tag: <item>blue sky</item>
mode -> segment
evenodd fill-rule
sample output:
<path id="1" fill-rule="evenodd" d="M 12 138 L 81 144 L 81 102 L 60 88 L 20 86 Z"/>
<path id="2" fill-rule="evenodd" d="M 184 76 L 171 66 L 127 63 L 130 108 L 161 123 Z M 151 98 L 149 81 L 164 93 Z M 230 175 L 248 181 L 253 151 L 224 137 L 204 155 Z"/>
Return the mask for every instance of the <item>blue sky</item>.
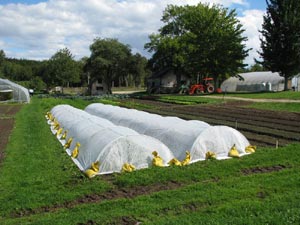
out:
<path id="1" fill-rule="evenodd" d="M 265 10 L 266 8 L 266 0 L 249 0 L 250 8 Z"/>
<path id="2" fill-rule="evenodd" d="M 164 9 L 168 4 L 184 5 L 189 4 L 193 5 L 199 3 L 200 0 L 50 0 L 0 0 L 0 49 L 3 49 L 7 57 L 16 58 L 24 58 L 40 60 L 48 59 L 60 49 L 67 47 L 72 52 L 76 59 L 90 55 L 89 47 L 96 37 L 107 38 L 117 38 L 120 42 L 131 45 L 133 53 L 138 52 L 148 57 L 151 56 L 144 50 L 144 44 L 149 41 L 148 36 L 153 33 L 157 33 L 162 24 L 160 20 Z M 246 44 L 248 48 L 254 48 L 244 62 L 249 64 L 253 64 L 253 59 L 258 57 L 257 51 L 260 47 L 258 30 L 261 29 L 263 15 L 266 9 L 266 5 L 265 0 L 201 0 L 212 3 L 220 4 L 225 7 L 236 8 L 238 14 L 238 18 L 244 27 L 245 31 L 244 34 L 248 39 Z"/>

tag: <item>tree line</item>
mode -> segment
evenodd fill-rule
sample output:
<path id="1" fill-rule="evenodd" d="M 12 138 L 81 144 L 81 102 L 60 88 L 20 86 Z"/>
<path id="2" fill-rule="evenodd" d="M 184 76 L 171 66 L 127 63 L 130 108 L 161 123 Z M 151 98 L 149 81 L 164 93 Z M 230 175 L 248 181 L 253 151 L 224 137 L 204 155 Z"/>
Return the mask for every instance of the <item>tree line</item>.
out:
<path id="1" fill-rule="evenodd" d="M 41 61 L 22 59 L 15 59 L 7 58 L 4 51 L 0 49 L 0 77 L 10 79 L 28 88 L 34 89 L 38 91 L 43 90 L 49 90 L 55 86 L 70 87 L 77 87 L 88 86 L 97 80 L 101 80 L 101 82 L 109 84 L 113 83 L 116 87 L 123 86 L 137 87 L 144 86 L 145 80 L 150 72 L 147 68 L 147 59 L 138 53 L 132 54 L 130 47 L 121 43 L 115 39 L 103 39 L 97 38 L 91 46 L 92 53 L 90 57 L 85 57 L 76 61 L 74 56 L 68 48 L 64 48 L 57 51 L 50 59 Z M 111 84 L 106 92 L 111 93 Z M 98 49 L 95 50 L 95 45 Z"/>
<path id="2" fill-rule="evenodd" d="M 213 77 L 217 85 L 224 79 L 230 76 L 236 76 L 239 72 L 266 70 L 277 72 L 286 79 L 285 88 L 287 90 L 287 82 L 289 78 L 300 72 L 300 0 L 266 0 L 267 6 L 267 11 L 264 17 L 261 33 L 261 49 L 259 53 L 262 60 L 255 59 L 257 63 L 248 68 L 243 62 L 251 50 L 246 48 L 247 37 L 243 36 L 244 30 L 238 18 L 235 10 L 230 10 L 219 5 L 200 4 L 193 6 L 184 6 L 168 5 L 165 9 L 161 18 L 163 25 L 156 34 L 149 35 L 149 42 L 145 44 L 145 49 L 152 53 L 152 57 L 148 59 L 138 53 L 133 54 L 130 46 L 122 43 L 116 39 L 106 38 L 96 38 L 90 46 L 91 55 L 86 57 L 76 61 L 70 50 L 66 48 L 58 50 L 49 60 L 39 61 L 20 59 L 7 59 L 3 50 L 0 51 L 0 76 L 25 83 L 27 87 L 39 89 L 57 86 L 86 86 L 98 80 L 107 86 L 107 93 L 111 93 L 112 86 L 144 86 L 146 78 L 153 73 L 158 72 L 167 68 L 175 72 L 178 84 L 182 74 L 189 76 L 195 82 L 197 75 Z"/>

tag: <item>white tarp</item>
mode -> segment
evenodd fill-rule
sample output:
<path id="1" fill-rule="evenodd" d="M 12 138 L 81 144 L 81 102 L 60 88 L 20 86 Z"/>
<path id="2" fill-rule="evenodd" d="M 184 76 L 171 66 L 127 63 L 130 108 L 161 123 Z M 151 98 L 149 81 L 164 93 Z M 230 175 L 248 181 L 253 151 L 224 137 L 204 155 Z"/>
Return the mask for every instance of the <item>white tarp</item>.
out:
<path id="1" fill-rule="evenodd" d="M 6 79 L 1 79 L 0 77 L 0 91 L 12 90 L 12 95 L 13 99 L 11 100 L 19 102 L 25 102 L 29 103 L 30 101 L 30 97 L 28 89 L 11 81 Z"/>
<path id="2" fill-rule="evenodd" d="M 156 150 L 163 159 L 165 164 L 174 157 L 168 148 L 162 143 L 155 138 L 139 134 L 134 130 L 121 126 L 117 126 L 105 119 L 91 115 L 81 110 L 72 107 L 68 105 L 57 105 L 51 111 L 51 113 L 58 122 L 64 131 L 68 131 L 66 140 L 73 138 L 72 144 L 70 146 L 67 151 L 70 156 L 72 152 L 75 149 L 76 143 L 80 143 L 79 152 L 78 156 L 72 159 L 80 169 L 84 171 L 90 168 L 92 163 L 100 161 L 99 174 L 102 174 L 116 172 L 120 172 L 124 164 L 127 163 L 134 165 L 138 169 L 150 167 L 153 157 L 152 152 Z M 57 132 L 51 126 L 53 133 Z M 60 141 L 64 144 L 65 144 L 65 141 Z M 60 138 L 61 134 L 57 137 Z"/>
<path id="3" fill-rule="evenodd" d="M 175 117 L 165 117 L 158 115 L 132 109 L 128 109 L 116 106 L 106 105 L 99 103 L 94 103 L 86 107 L 85 111 L 89 113 L 111 121 L 114 124 L 130 128 L 140 133 L 156 138 L 166 145 L 174 155 L 174 156 L 180 160 L 184 159 L 186 151 L 190 151 L 192 161 L 205 160 L 205 152 L 212 151 L 217 154 L 217 158 L 226 158 L 231 147 L 235 144 L 238 151 L 241 155 L 245 154 L 245 148 L 250 145 L 247 139 L 238 131 L 232 128 L 224 126 L 211 126 L 205 122 L 192 120 L 188 121 Z"/>

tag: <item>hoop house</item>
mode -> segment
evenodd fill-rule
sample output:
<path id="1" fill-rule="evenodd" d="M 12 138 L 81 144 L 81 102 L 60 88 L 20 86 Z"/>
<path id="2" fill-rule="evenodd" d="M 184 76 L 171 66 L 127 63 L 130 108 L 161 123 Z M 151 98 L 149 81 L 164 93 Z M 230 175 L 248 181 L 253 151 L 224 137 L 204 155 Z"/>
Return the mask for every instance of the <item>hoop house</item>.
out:
<path id="1" fill-rule="evenodd" d="M 121 126 L 117 126 L 105 119 L 94 116 L 87 113 L 82 110 L 77 109 L 67 105 L 59 105 L 54 107 L 51 111 L 52 116 L 56 119 L 60 126 L 64 131 L 68 131 L 67 133 L 66 140 L 73 139 L 66 151 L 70 156 L 77 147 L 78 149 L 78 156 L 71 158 L 81 170 L 86 171 L 96 162 L 100 163 L 98 175 L 107 173 L 120 172 L 124 164 L 131 164 L 137 169 L 146 168 L 151 165 L 153 157 L 152 153 L 155 149 L 164 160 L 165 164 L 174 157 L 170 150 L 165 145 L 155 138 L 139 134 L 134 130 Z M 52 127 L 53 134 L 57 132 L 53 126 Z M 63 145 L 67 141 L 61 141 Z M 58 135 L 59 140 L 62 135 Z M 50 122 L 52 126 L 54 123 Z"/>
<path id="2" fill-rule="evenodd" d="M 243 73 L 239 74 L 239 77 L 231 77 L 226 80 L 221 84 L 221 88 L 223 92 L 252 92 L 275 91 L 283 91 L 284 89 L 284 78 L 277 73 L 278 72 L 262 71 L 264 72 L 255 72 Z"/>
<path id="3" fill-rule="evenodd" d="M 217 158 L 226 158 L 231 147 L 235 145 L 240 155 L 245 154 L 245 149 L 249 144 L 248 140 L 239 132 L 233 128 L 222 126 L 211 126 L 205 122 L 192 120 L 188 121 L 175 117 L 166 117 L 141 111 L 129 109 L 99 103 L 95 103 L 86 107 L 85 111 L 89 113 L 109 120 L 117 125 L 125 126 L 145 135 L 151 136 L 156 138 L 166 145 L 179 160 L 183 160 L 185 156 L 186 151 L 190 151 L 192 160 L 196 161 L 205 159 L 205 153 L 209 151 L 215 151 Z"/>
<path id="4" fill-rule="evenodd" d="M 30 101 L 30 97 L 28 89 L 9 80 L 0 78 L 0 92 L 12 92 L 12 100 L 15 101 L 20 102 L 24 102 L 29 103 Z"/>

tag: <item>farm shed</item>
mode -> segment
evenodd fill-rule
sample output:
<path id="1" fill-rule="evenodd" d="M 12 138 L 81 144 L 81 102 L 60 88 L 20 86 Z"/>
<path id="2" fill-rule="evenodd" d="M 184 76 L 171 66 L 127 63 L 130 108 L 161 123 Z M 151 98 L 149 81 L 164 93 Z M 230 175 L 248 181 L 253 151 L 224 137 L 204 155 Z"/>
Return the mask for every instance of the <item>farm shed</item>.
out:
<path id="1" fill-rule="evenodd" d="M 243 73 L 239 74 L 239 77 L 231 77 L 226 80 L 221 84 L 221 88 L 223 92 L 257 92 L 272 91 L 270 92 L 283 91 L 284 89 L 284 77 L 280 76 L 278 72 L 263 71 L 265 72 L 257 72 Z"/>
<path id="2" fill-rule="evenodd" d="M 9 80 L 0 78 L 0 94 L 3 93 L 11 93 L 11 95 L 9 95 L 13 98 L 8 100 L 10 100 L 18 102 L 24 102 L 29 103 L 30 101 L 30 97 L 28 89 Z"/>
<path id="3" fill-rule="evenodd" d="M 181 85 L 182 82 L 189 82 L 189 77 L 185 76 L 187 75 L 181 74 L 178 78 L 176 75 L 173 71 L 169 69 L 166 69 L 159 72 L 152 74 L 152 76 L 148 78 L 147 83 L 147 91 L 150 93 L 172 93 L 176 92 Z M 178 85 L 178 80 L 180 81 Z"/>
<path id="4" fill-rule="evenodd" d="M 131 129 L 124 127 L 115 125 L 105 119 L 91 115 L 86 112 L 67 105 L 57 105 L 51 111 L 52 120 L 48 120 L 53 133 L 56 134 L 60 128 L 62 128 L 56 136 L 66 148 L 67 153 L 72 156 L 73 161 L 81 170 L 86 172 L 96 166 L 95 174 L 103 174 L 116 172 L 120 172 L 125 164 L 133 165 L 136 169 L 147 168 L 152 162 L 153 157 L 152 153 L 154 150 L 165 160 L 165 164 L 174 157 L 168 148 L 162 143 L 156 139 L 148 136 L 142 135 Z M 65 130 L 68 133 L 63 138 Z M 69 146 L 65 145 L 69 142 Z"/>
<path id="5" fill-rule="evenodd" d="M 175 117 L 165 117 L 158 115 L 132 109 L 128 109 L 116 106 L 106 105 L 99 103 L 94 103 L 86 107 L 85 111 L 91 114 L 107 119 L 117 125 L 128 127 L 140 133 L 156 138 L 166 145 L 172 152 L 177 159 L 182 160 L 184 159 L 186 151 L 190 151 L 192 161 L 204 160 L 206 157 L 206 153 L 210 151 L 214 152 L 219 159 L 227 158 L 229 151 L 234 144 L 241 156 L 246 153 L 245 149 L 249 144 L 248 140 L 238 131 L 229 127 L 221 126 L 211 126 L 205 122 L 193 120 L 188 121 Z"/>

